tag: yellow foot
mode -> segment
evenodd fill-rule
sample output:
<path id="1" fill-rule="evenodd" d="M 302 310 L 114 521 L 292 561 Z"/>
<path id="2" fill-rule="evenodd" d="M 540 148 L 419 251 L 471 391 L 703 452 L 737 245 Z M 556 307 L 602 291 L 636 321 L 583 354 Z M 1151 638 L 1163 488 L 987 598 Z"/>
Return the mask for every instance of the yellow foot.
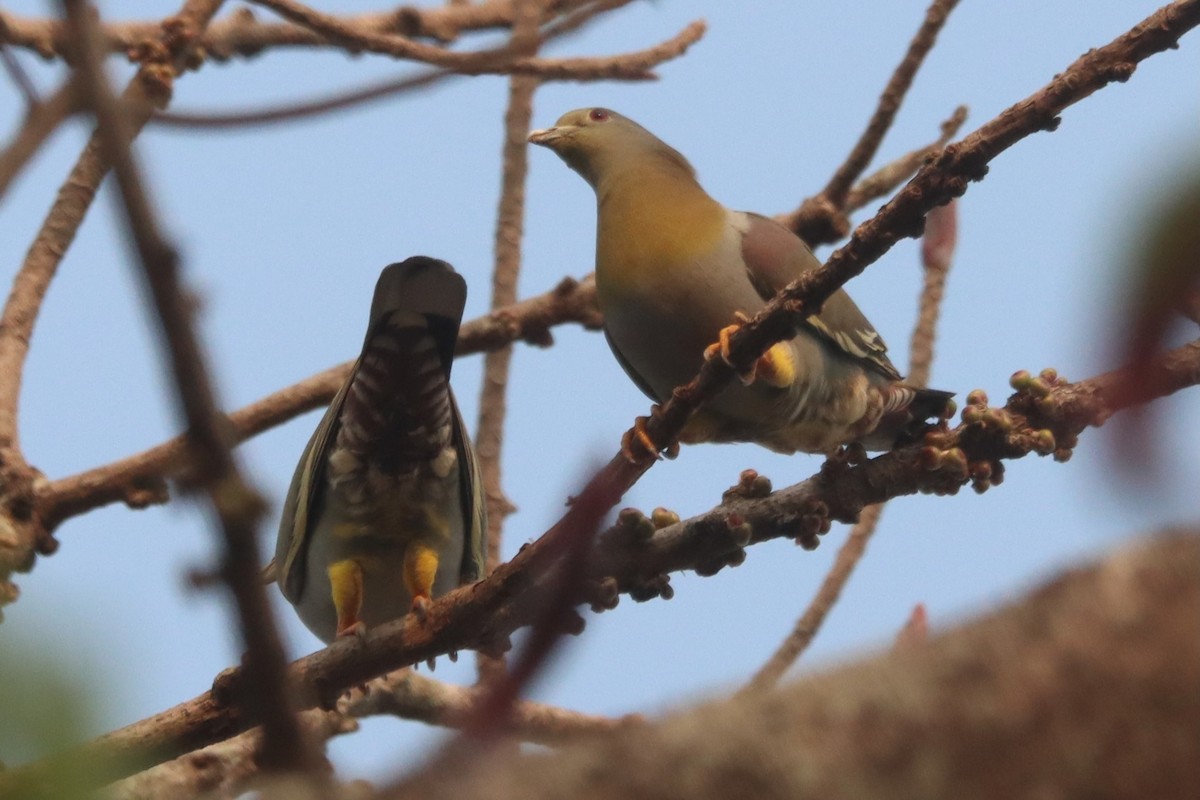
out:
<path id="1" fill-rule="evenodd" d="M 790 351 L 785 343 L 779 342 L 774 345 L 765 353 L 745 372 L 740 372 L 738 376 L 743 385 L 749 385 L 760 378 L 770 385 L 781 388 L 791 385 L 795 376 L 795 365 Z M 730 353 L 730 338 L 750 320 L 745 313 L 737 311 L 734 324 L 722 328 L 718 333 L 718 342 L 711 345 L 705 350 L 704 357 L 710 359 L 720 356 L 723 361 L 731 366 Z"/>
<path id="2" fill-rule="evenodd" d="M 658 460 L 663 459 L 657 447 L 646 428 L 649 417 L 640 416 L 635 419 L 633 428 L 626 431 L 622 438 L 621 451 L 627 460 L 635 464 L 648 457 Z"/>
<path id="3" fill-rule="evenodd" d="M 361 566 L 352 559 L 344 559 L 330 565 L 327 570 L 332 592 L 332 599 L 337 615 L 336 638 L 352 635 L 362 635 L 365 631 L 365 627 L 360 618 L 363 599 L 363 576 Z"/>

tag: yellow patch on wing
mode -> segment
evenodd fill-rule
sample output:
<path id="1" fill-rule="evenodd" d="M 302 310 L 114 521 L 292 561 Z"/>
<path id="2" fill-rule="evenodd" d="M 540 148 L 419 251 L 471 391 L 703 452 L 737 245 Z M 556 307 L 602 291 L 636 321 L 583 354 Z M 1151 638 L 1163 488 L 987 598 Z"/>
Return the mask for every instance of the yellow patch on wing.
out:
<path id="1" fill-rule="evenodd" d="M 779 342 L 772 346 L 760 359 L 757 366 L 757 378 L 777 388 L 785 388 L 791 386 L 796 378 L 796 365 L 793 353 L 787 343 Z"/>

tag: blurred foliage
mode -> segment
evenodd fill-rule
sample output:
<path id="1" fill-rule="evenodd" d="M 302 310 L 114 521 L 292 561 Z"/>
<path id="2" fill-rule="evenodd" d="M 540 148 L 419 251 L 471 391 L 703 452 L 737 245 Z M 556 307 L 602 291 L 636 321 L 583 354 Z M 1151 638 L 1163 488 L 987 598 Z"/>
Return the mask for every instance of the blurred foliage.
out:
<path id="1" fill-rule="evenodd" d="M 102 701 L 105 682 L 88 659 L 47 642 L 12 641 L 11 635 L 0 646 L 0 760 L 7 770 L 63 751 L 82 742 L 98 728 L 98 696 Z M 86 768 L 76 762 L 63 762 L 54 772 L 54 786 L 38 791 L 23 789 L 0 791 L 3 800 L 48 797 L 64 800 L 88 796 L 77 788 Z M 0 771 L 0 787 L 5 773 Z"/>

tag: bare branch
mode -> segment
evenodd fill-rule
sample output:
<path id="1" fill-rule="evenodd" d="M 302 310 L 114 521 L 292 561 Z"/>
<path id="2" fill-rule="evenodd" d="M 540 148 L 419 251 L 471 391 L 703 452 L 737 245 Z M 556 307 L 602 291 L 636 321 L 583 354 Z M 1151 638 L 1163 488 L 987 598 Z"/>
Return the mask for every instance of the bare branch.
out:
<path id="1" fill-rule="evenodd" d="M 37 486 L 35 515 L 47 530 L 53 530 L 65 520 L 101 506 L 122 501 L 136 508 L 169 500 L 165 481 L 174 476 L 187 460 L 186 440 L 180 436 L 127 458 L 81 473 Z M 594 278 L 590 275 L 579 281 L 567 277 L 552 290 L 497 310 L 465 324 L 460 331 L 457 356 L 495 349 L 517 340 L 544 347 L 552 344 L 551 327 L 572 321 L 592 330 L 600 326 L 600 315 L 596 304 Z M 240 442 L 329 402 L 348 375 L 352 361 L 347 361 L 285 388 L 228 415 L 229 434 Z"/>
<path id="2" fill-rule="evenodd" d="M 18 403 L 25 363 L 35 323 L 45 294 L 95 196 L 97 188 L 110 167 L 98 133 L 94 133 L 63 184 L 16 277 L 0 318 L 0 515 L 6 535 L 0 538 L 0 606 L 16 597 L 16 588 L 7 580 L 12 571 L 30 569 L 36 553 L 51 553 L 58 545 L 34 512 L 34 492 L 41 475 L 27 464 L 18 442 Z M 173 83 L 193 54 L 194 38 L 204 27 L 220 2 L 211 1 L 187 3 L 181 13 L 162 22 L 159 38 L 140 52 L 141 66 L 122 96 L 122 105 L 127 115 L 130 140 L 144 125 L 155 106 L 165 105 L 170 99 Z"/>
<path id="3" fill-rule="evenodd" d="M 0 61 L 26 101 L 27 108 L 30 112 L 41 103 L 37 90 L 29 76 L 13 53 L 9 49 L 7 43 L 9 36 L 5 19 L 0 15 Z"/>
<path id="4" fill-rule="evenodd" d="M 436 681 L 406 669 L 388 674 L 367 684 L 366 691 L 353 690 L 338 704 L 354 717 L 389 714 L 434 725 L 457 727 L 474 713 L 484 693 L 480 687 L 459 687 Z M 639 724 L 642 719 L 636 715 L 614 718 L 596 716 L 529 701 L 518 701 L 513 706 L 506 733 L 525 741 L 546 745 L 559 745 L 576 740 L 589 738 Z"/>
<path id="5" fill-rule="evenodd" d="M 260 496 L 247 484 L 231 455 L 229 441 L 221 425 L 203 351 L 192 328 L 191 308 L 180 279 L 177 253 L 161 232 L 130 144 L 135 132 L 104 77 L 93 8 L 83 0 L 63 0 L 71 37 L 77 48 L 74 61 L 83 93 L 93 107 L 97 122 L 96 133 L 104 159 L 112 165 L 126 215 L 126 221 L 160 320 L 196 466 L 196 482 L 206 490 L 220 524 L 226 550 L 223 573 L 236 601 L 246 654 L 243 658 L 250 690 L 238 698 L 250 717 L 262 720 L 264 734 L 260 758 L 265 770 L 316 772 L 317 762 L 290 709 L 283 648 L 274 624 L 259 575 L 261 560 L 255 532 L 265 506 Z M 195 15 L 204 23 L 216 13 L 221 0 L 189 0 L 180 16 Z"/>
<path id="6" fill-rule="evenodd" d="M 926 13 L 924 22 L 912 40 L 904 57 L 892 75 L 866 128 L 843 163 L 831 178 L 822 192 L 835 206 L 842 208 L 852 185 L 870 163 L 899 109 L 917 71 L 932 48 L 940 31 L 959 0 L 933 0 Z"/>
<path id="7" fill-rule="evenodd" d="M 533 96 L 540 83 L 538 79 L 530 76 L 512 76 L 509 80 L 508 100 L 504 119 L 501 188 L 494 239 L 491 309 L 495 311 L 515 303 L 520 269 L 525 207 L 525 184 L 528 171 L 526 134 L 531 127 Z M 487 513 L 485 576 L 501 562 L 502 535 L 505 518 L 516 509 L 504 492 L 502 478 L 502 448 L 507 406 L 507 390 L 513 346 L 509 344 L 485 354 L 475 440 Z M 513 29 L 512 46 L 515 51 L 537 50 L 538 44 L 537 22 L 540 3 L 534 0 L 518 4 Z M 480 683 L 491 683 L 501 678 L 504 671 L 502 656 L 479 655 Z"/>
<path id="8" fill-rule="evenodd" d="M 883 509 L 882 503 L 865 507 L 810 603 L 786 639 L 746 685 L 743 691 L 759 691 L 773 687 L 812 642 L 829 612 L 836 603 L 876 529 Z M 910 340 L 910 384 L 921 387 L 927 385 L 931 368 L 937 320 L 956 241 L 956 200 L 929 213 L 922 249 L 924 284 L 920 295 L 918 319 Z M 809 537 L 801 541 L 815 544 L 815 538 Z"/>
<path id="9" fill-rule="evenodd" d="M 939 138 L 929 145 L 910 152 L 890 163 L 858 182 L 851 190 L 845 202 L 845 213 L 849 214 L 873 201 L 889 194 L 915 173 L 921 164 L 938 153 L 958 132 L 967 117 L 967 106 L 958 106 L 949 118 L 942 122 Z M 807 230 L 800 235 L 811 243 L 820 241 L 809 237 Z M 803 223 L 795 222 L 796 228 L 803 228 Z"/>
<path id="10" fill-rule="evenodd" d="M 463 33 L 502 30 L 512 26 L 513 0 L 491 0 L 471 5 L 426 8 L 403 6 L 388 11 L 339 17 L 342 24 L 379 34 L 431 39 L 443 43 L 453 42 Z M 331 42 L 310 29 L 290 23 L 259 22 L 249 9 L 239 8 L 213 23 L 198 42 L 216 60 L 226 60 L 234 56 L 253 57 L 268 49 L 283 47 L 329 47 Z M 7 26 L 5 42 L 32 50 L 47 58 L 60 57 L 66 52 L 66 38 L 60 20 L 27 18 L 11 12 L 0 11 L 0 18 Z M 102 28 L 106 48 L 113 53 L 122 54 L 160 34 L 160 20 L 105 24 Z M 557 15 L 578 4 L 570 0 L 549 3 L 547 15 Z"/>
<path id="11" fill-rule="evenodd" d="M 941 29 L 958 0 L 932 0 L 922 25 L 912 40 L 904 57 L 892 75 L 867 126 L 845 160 L 820 193 L 805 200 L 789 218 L 794 231 L 811 243 L 840 240 L 849 230 L 847 199 L 852 185 L 870 163 L 899 109 L 917 71 L 932 48 Z"/>
<path id="12" fill-rule="evenodd" d="M 926 212 L 966 192 L 969 182 L 983 179 L 989 161 L 1022 139 L 1040 131 L 1055 130 L 1061 111 L 1110 83 L 1129 79 L 1138 62 L 1175 45 L 1181 36 L 1200 22 L 1200 0 L 1178 0 L 1154 13 L 1108 45 L 1088 51 L 1038 92 L 1015 104 L 923 166 L 903 190 L 855 230 L 848 243 L 834 252 L 824 266 L 807 272 L 782 291 L 729 339 L 729 359 L 709 359 L 695 380 L 675 389 L 671 398 L 649 417 L 645 431 L 661 450 L 673 445 L 691 414 L 738 374 L 744 374 L 772 344 L 794 336 L 799 326 L 848 280 L 860 273 L 901 239 L 921 235 Z M 631 485 L 655 462 L 647 455 L 635 465 L 622 464 L 620 453 L 609 466 Z"/>
<path id="13" fill-rule="evenodd" d="M 1002 800 L 1019 797 L 1191 798 L 1200 780 L 1200 636 L 1200 536 L 1194 531 L 1166 531 L 1089 565 L 1065 572 L 1003 609 L 934 638 L 928 645 L 868 658 L 759 696 L 717 700 L 624 735 L 572 746 L 546 756 L 531 754 L 437 773 L 412 796 L 434 800 L 485 796 L 492 800 L 605 800 L 616 797 L 684 797 L 700 800 L 750 796 L 770 800 L 818 797 L 827 800 L 891 800 L 895 798 L 964 798 Z"/>
<path id="14" fill-rule="evenodd" d="M 508 45 L 494 49 L 471 52 L 452 51 L 399 36 L 377 33 L 348 24 L 335 16 L 322 13 L 292 0 L 254 0 L 298 24 L 316 31 L 328 40 L 352 52 L 364 51 L 417 61 L 467 74 L 523 74 L 563 80 L 582 80 L 600 78 L 647 79 L 653 77 L 649 71 L 653 66 L 680 55 L 704 34 L 704 24 L 696 21 L 667 43 L 640 52 L 602 58 L 541 59 L 527 56 L 529 51 L 517 51 Z M 597 12 L 608 9 L 608 4 L 597 4 Z M 544 41 L 539 35 L 536 42 Z"/>
<path id="15" fill-rule="evenodd" d="M 443 683 L 406 669 L 387 674 L 342 695 L 335 711 L 307 710 L 298 716 L 307 734 L 316 742 L 358 730 L 357 720 L 377 716 L 391 716 L 454 729 L 470 716 L 480 699 L 480 689 Z M 261 742 L 261 728 L 255 728 L 228 740 L 181 756 L 114 784 L 105 791 L 105 800 L 140 800 L 167 796 L 175 800 L 197 797 L 212 797 L 214 792 L 226 792 L 220 796 L 238 797 L 261 772 L 256 759 Z M 639 714 L 613 718 L 587 714 L 536 702 L 520 701 L 514 707 L 507 734 L 523 741 L 550 746 L 560 746 L 645 724 Z"/>
<path id="16" fill-rule="evenodd" d="M 73 82 L 69 80 L 46 100 L 30 107 L 23 125 L 7 148 L 0 152 L 0 199 L 4 196 L 12 182 L 41 146 L 66 118 L 78 110 Z"/>
<path id="17" fill-rule="evenodd" d="M 928 446 L 912 445 L 855 465 L 828 465 L 814 477 L 760 499 L 734 499 L 696 517 L 647 533 L 619 524 L 600 535 L 588 563 L 588 580 L 578 587 L 580 599 L 598 609 L 614 606 L 619 592 L 633 593 L 640 601 L 662 594 L 665 574 L 686 569 L 710 575 L 745 558 L 744 547 L 773 538 L 804 538 L 810 531 L 809 525 L 856 519 L 865 506 L 920 491 L 951 493 L 972 479 L 967 469 L 951 462 L 931 467 L 924 458 Z M 434 601 L 424 622 L 409 616 L 374 628 L 362 641 L 339 641 L 292 664 L 293 680 L 310 689 L 301 698 L 309 705 L 333 706 L 342 691 L 382 674 L 454 651 L 493 648 L 499 639 L 540 617 L 556 587 L 554 559 L 562 555 L 562 522 L 484 580 Z M 242 680 L 237 669 L 221 673 L 212 691 L 109 734 L 59 759 L 121 758 L 126 770 L 133 771 L 246 731 L 253 724 L 230 702 Z M 1007 407 L 1015 425 L 985 437 L 986 421 L 965 425 L 943 435 L 943 443 L 963 449 L 969 462 L 1024 457 L 1042 442 L 1033 425 L 1053 426 L 1061 437 L 1101 423 L 1120 408 L 1111 404 L 1112 395 L 1128 373 L 1119 370 L 1074 384 L 1060 383 L 1039 398 L 1024 390 L 1013 395 Z M 1162 355 L 1151 370 L 1156 397 L 1200 384 L 1200 340 Z M 39 779 L 55 769 L 57 758 L 0 773 L 0 792 Z M 1035 402 L 1047 410 L 1021 424 L 1017 418 Z"/>

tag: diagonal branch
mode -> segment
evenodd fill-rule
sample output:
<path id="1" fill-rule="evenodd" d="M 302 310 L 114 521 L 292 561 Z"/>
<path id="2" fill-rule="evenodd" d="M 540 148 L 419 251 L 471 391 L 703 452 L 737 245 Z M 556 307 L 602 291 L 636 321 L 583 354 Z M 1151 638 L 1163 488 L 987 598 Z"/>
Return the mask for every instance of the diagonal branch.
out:
<path id="1" fill-rule="evenodd" d="M 96 137 L 105 160 L 112 165 L 126 216 L 126 224 L 157 310 L 179 397 L 180 410 L 187 423 L 188 437 L 195 459 L 197 484 L 205 489 L 219 521 L 226 552 L 223 573 L 237 604 L 245 654 L 243 659 L 250 689 L 239 698 L 249 717 L 262 720 L 263 740 L 260 758 L 265 770 L 314 772 L 318 764 L 289 707 L 284 653 L 259 576 L 260 555 L 255 534 L 264 506 L 262 499 L 245 481 L 231 455 L 229 441 L 221 423 L 205 357 L 192 328 L 191 308 L 180 279 L 177 253 L 161 232 L 130 144 L 133 136 L 124 111 L 105 80 L 95 24 L 95 9 L 84 0 L 63 0 L 69 28 L 77 47 L 75 62 L 81 86 L 96 115 Z M 206 19 L 213 15 L 221 3 L 198 0 L 191 5 Z"/>
<path id="2" fill-rule="evenodd" d="M 917 71 L 936 41 L 936 37 L 959 0 L 932 0 L 922 25 L 911 41 L 904 57 L 895 70 L 881 96 L 870 121 L 844 162 L 818 194 L 805 200 L 791 218 L 793 229 L 798 233 L 808 231 L 807 241 L 832 241 L 842 238 L 849 230 L 849 222 L 846 216 L 847 200 L 853 184 L 871 162 L 902 103 Z"/>
<path id="3" fill-rule="evenodd" d="M 773 687 L 809 646 L 840 596 L 875 531 L 884 505 L 876 504 L 865 508 L 837 554 L 835 561 L 792 631 L 741 691 L 758 691 Z M 918 319 L 910 340 L 909 383 L 920 387 L 927 386 L 933 359 L 933 343 L 936 337 L 936 324 L 957 238 L 956 201 L 930 212 L 922 245 L 923 287 L 920 293 Z"/>
<path id="4" fill-rule="evenodd" d="M 133 456 L 72 476 L 39 485 L 36 497 L 35 516 L 46 530 L 52 531 L 63 521 L 104 505 L 122 501 L 137 508 L 169 500 L 165 480 L 175 476 L 187 461 L 186 441 L 181 435 Z M 581 280 L 564 279 L 554 289 L 495 311 L 461 326 L 457 356 L 495 349 L 516 340 L 544 347 L 552 344 L 551 328 L 572 321 L 592 330 L 599 327 L 600 317 L 596 304 L 594 278 L 590 275 Z M 349 361 L 322 371 L 228 415 L 229 433 L 241 442 L 329 402 L 343 382 L 353 362 Z"/>
<path id="5" fill-rule="evenodd" d="M 959 106 L 940 126 L 940 137 L 928 145 L 911 151 L 880 168 L 855 184 L 848 194 L 844 204 L 839 213 L 846 217 L 875 200 L 888 196 L 899 186 L 913 176 L 923 163 L 940 152 L 957 134 L 967 116 L 967 106 Z M 791 229 L 812 247 L 839 240 L 844 234 L 838 234 L 829 220 L 829 213 L 819 210 L 828 207 L 820 204 L 812 205 L 815 196 L 807 199 L 797 211 L 776 215 L 775 219 Z M 800 213 L 806 205 L 814 210 L 814 214 Z"/>
<path id="6" fill-rule="evenodd" d="M 1088 51 L 1036 93 L 1015 104 L 959 142 L 946 147 L 937 157 L 923 166 L 903 190 L 855 230 L 848 243 L 834 252 L 822 267 L 807 272 L 782 291 L 730 339 L 729 360 L 710 359 L 695 379 L 675 390 L 671 399 L 648 421 L 646 431 L 662 450 L 676 441 L 690 415 L 738 374 L 744 374 L 772 344 L 794 336 L 799 326 L 848 280 L 859 274 L 900 240 L 921 235 L 925 213 L 965 193 L 970 182 L 983 179 L 990 161 L 1022 139 L 1040 131 L 1054 131 L 1063 110 L 1110 83 L 1129 79 L 1139 61 L 1175 46 L 1180 37 L 1200 23 L 1200 0 L 1177 0 L 1154 13 L 1108 45 Z M 654 463 L 650 458 L 628 466 L 619 454 L 608 466 L 630 485 Z"/>
<path id="7" fill-rule="evenodd" d="M 100 136 L 93 134 L 58 193 L 16 276 L 0 317 L 0 521 L 5 535 L 0 536 L 0 605 L 10 602 L 17 592 L 9 577 L 14 570 L 29 570 L 36 553 L 53 552 L 57 544 L 36 518 L 34 492 L 41 475 L 27 464 L 18 441 L 18 405 L 25 361 L 43 299 L 110 166 Z M 165 19 L 155 43 L 140 52 L 141 66 L 121 97 L 127 115 L 130 139 L 140 131 L 156 106 L 163 106 L 169 101 L 174 81 L 194 54 L 194 37 L 202 31 L 220 3 L 216 0 L 191 0 L 178 15 Z"/>
<path id="8" fill-rule="evenodd" d="M 941 435 L 941 445 L 964 452 L 937 465 L 927 463 L 928 446 L 913 445 L 856 465 L 828 466 L 812 478 L 760 499 L 733 499 L 701 515 L 654 531 L 619 523 L 598 537 L 588 568 L 589 581 L 579 587 L 580 599 L 598 609 L 614 605 L 620 591 L 644 601 L 663 591 L 666 573 L 689 569 L 709 575 L 744 559 L 746 546 L 775 538 L 801 538 L 828 528 L 830 520 L 851 521 L 868 505 L 919 492 L 952 493 L 971 480 L 969 464 L 1018 458 L 1033 452 L 1048 453 L 1041 431 L 1046 424 L 1064 441 L 1126 407 L 1112 402 L 1128 371 L 1120 370 L 1073 384 L 1059 382 L 1040 397 L 1025 389 L 1013 395 L 1004 410 L 1014 424 L 1005 432 L 982 419 Z M 435 600 L 424 622 L 408 617 L 377 627 L 362 641 L 341 641 L 292 663 L 293 678 L 311 690 L 304 694 L 307 704 L 332 706 L 341 692 L 378 675 L 454 651 L 492 647 L 497 639 L 538 618 L 555 586 L 552 556 L 559 545 L 553 531 L 529 545 L 485 580 Z M 248 730 L 252 724 L 230 700 L 242 680 L 237 670 L 226 670 L 207 693 L 107 735 L 59 759 L 119 757 L 131 772 Z M 1200 384 L 1200 344 L 1200 340 L 1163 354 L 1149 371 L 1154 398 Z M 54 771 L 59 760 L 53 759 L 0 773 L 0 793 Z"/>
<path id="9" fill-rule="evenodd" d="M 61 123 L 77 110 L 76 94 L 73 82 L 69 80 L 47 99 L 30 107 L 23 125 L 9 145 L 0 154 L 0 199 L 4 196 L 14 179 Z"/>

